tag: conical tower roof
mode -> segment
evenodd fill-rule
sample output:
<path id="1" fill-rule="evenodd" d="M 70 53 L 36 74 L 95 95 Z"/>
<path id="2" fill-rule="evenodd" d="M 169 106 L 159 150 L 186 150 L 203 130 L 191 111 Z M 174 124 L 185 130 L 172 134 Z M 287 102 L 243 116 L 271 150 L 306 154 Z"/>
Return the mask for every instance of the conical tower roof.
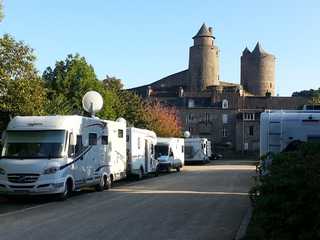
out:
<path id="1" fill-rule="evenodd" d="M 213 38 L 212 34 L 207 27 L 205 23 L 203 23 L 200 29 L 197 34 L 192 38 L 195 39 L 193 38 L 203 37 L 211 37 Z"/>
<path id="2" fill-rule="evenodd" d="M 250 55 L 251 53 L 251 52 L 247 47 L 243 50 L 242 55 Z"/>
<path id="3" fill-rule="evenodd" d="M 257 55 L 261 55 L 266 54 L 266 55 L 268 54 L 261 46 L 259 42 L 260 41 L 258 41 L 252 53 L 252 54 Z"/>

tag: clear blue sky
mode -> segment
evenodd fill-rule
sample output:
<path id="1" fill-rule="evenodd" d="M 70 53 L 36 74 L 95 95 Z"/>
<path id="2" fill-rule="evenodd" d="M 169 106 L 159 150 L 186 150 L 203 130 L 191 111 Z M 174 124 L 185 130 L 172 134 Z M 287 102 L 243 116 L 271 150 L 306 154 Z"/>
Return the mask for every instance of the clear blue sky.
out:
<path id="1" fill-rule="evenodd" d="M 213 27 L 216 43 L 220 49 L 221 56 L 220 60 L 221 76 L 222 80 L 236 83 L 240 83 L 240 54 L 247 45 L 251 50 L 259 40 L 265 50 L 276 55 L 276 92 L 283 96 L 290 95 L 294 91 L 320 87 L 320 0 L 270 0 L 266 1 L 250 0 L 226 0 L 222 1 L 206 0 L 199 1 L 193 0 L 160 0 L 156 1 L 144 0 L 127 1 L 123 0 L 57 0 L 53 1 L 35 0 L 4 0 L 5 19 L 0 25 L 0 34 L 10 33 L 18 40 L 23 40 L 33 48 L 37 57 L 37 67 L 41 73 L 47 66 L 53 66 L 56 60 L 64 59 L 69 53 L 78 53 L 86 58 L 93 66 L 100 80 L 107 74 L 121 78 L 127 88 L 150 83 L 168 75 L 187 68 L 189 48 L 192 44 L 192 37 L 198 30 L 203 22 Z"/>

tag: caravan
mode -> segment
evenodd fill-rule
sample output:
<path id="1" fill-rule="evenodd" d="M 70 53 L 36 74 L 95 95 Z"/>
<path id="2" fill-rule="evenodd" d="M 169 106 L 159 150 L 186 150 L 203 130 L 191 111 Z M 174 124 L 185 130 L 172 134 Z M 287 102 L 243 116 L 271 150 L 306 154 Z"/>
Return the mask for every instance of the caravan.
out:
<path id="1" fill-rule="evenodd" d="M 72 191 L 79 190 L 84 187 L 93 186 L 99 191 L 111 187 L 113 181 L 126 177 L 126 121 L 120 117 L 117 121 L 102 120 L 93 116 L 103 107 L 103 100 L 100 94 L 90 90 L 82 99 L 84 110 L 92 115 L 92 117 L 74 116 L 34 116 L 16 117 L 9 122 L 7 129 L 2 138 L 3 149 L 1 153 L 0 168 L 0 195 L 27 195 L 50 194 L 58 194 L 61 199 L 66 199 Z"/>
<path id="2" fill-rule="evenodd" d="M 201 163 L 208 163 L 211 156 L 211 142 L 207 140 L 209 139 L 203 138 L 186 138 L 185 141 L 185 163 L 194 163 L 198 162 Z"/>
<path id="3" fill-rule="evenodd" d="M 157 140 L 157 144 L 155 148 L 155 153 L 156 157 L 159 161 L 159 169 L 162 170 L 169 172 L 172 170 L 170 169 L 176 169 L 176 171 L 180 171 L 180 170 L 184 165 L 184 139 L 182 138 L 158 138 Z"/>
<path id="4" fill-rule="evenodd" d="M 281 152 L 291 143 L 302 141 L 302 142 L 320 140 L 320 111 L 316 111 L 308 110 L 304 111 L 302 110 L 290 111 L 288 110 L 284 111 L 267 111 L 261 114 L 260 121 L 260 156 L 266 155 L 266 154 L 271 152 L 274 153 Z"/>
<path id="5" fill-rule="evenodd" d="M 153 131 L 131 127 L 127 128 L 127 129 L 127 156 L 128 160 L 127 163 L 128 165 L 127 170 L 128 174 L 137 176 L 139 180 L 145 175 L 151 173 L 158 174 L 158 161 L 155 157 L 154 152 L 154 148 L 157 142 L 157 136 Z"/>
<path id="6" fill-rule="evenodd" d="M 26 116 L 24 117 L 15 117 L 8 125 L 3 141 L 3 149 L 1 154 L 0 167 L 0 194 L 59 194 L 62 199 L 66 198 L 73 191 L 89 186 L 95 186 L 97 190 L 102 190 L 111 186 L 112 182 L 126 176 L 126 151 L 125 147 L 126 131 L 126 123 L 123 121 L 109 121 L 93 118 L 78 116 Z"/>

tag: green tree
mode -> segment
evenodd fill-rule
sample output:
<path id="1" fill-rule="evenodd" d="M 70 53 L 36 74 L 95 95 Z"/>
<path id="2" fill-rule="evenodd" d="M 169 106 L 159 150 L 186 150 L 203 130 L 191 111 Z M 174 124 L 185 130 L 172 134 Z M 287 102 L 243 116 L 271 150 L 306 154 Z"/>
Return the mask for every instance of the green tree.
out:
<path id="1" fill-rule="evenodd" d="M 46 95 L 42 82 L 37 73 L 35 66 L 35 57 L 31 48 L 20 41 L 18 43 L 11 35 L 5 34 L 0 40 L 0 111 L 8 112 L 14 115 L 40 115 L 44 113 L 44 106 Z"/>
<path id="2" fill-rule="evenodd" d="M 104 86 L 109 90 L 116 92 L 118 92 L 122 90 L 123 88 L 123 84 L 121 80 L 122 79 L 119 79 L 115 77 L 111 77 L 107 75 L 106 74 L 106 78 L 103 81 Z"/>
<path id="3" fill-rule="evenodd" d="M 97 115 L 104 118 L 113 119 L 117 116 L 116 115 L 114 110 L 116 94 L 106 89 L 101 81 L 98 81 L 93 67 L 87 63 L 86 59 L 78 54 L 74 55 L 68 55 L 64 61 L 57 61 L 54 68 L 49 67 L 44 71 L 43 76 L 48 93 L 48 100 L 47 109 L 50 114 L 83 114 L 82 103 L 82 98 L 86 92 L 93 90 L 98 92 L 104 97 L 104 106 L 102 111 Z"/>
<path id="4" fill-rule="evenodd" d="M 130 125 L 141 128 L 146 128 L 147 126 L 147 120 L 146 104 L 139 96 L 132 92 L 124 90 L 120 91 L 122 92 L 118 92 L 119 104 L 117 108 L 117 115 L 125 118 Z"/>

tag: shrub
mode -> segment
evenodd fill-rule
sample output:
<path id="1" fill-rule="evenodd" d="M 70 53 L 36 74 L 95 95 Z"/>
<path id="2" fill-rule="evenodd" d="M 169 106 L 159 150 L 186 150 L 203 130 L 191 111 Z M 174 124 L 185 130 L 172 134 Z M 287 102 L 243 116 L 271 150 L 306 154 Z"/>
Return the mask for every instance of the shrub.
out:
<path id="1" fill-rule="evenodd" d="M 299 239 L 303 240 L 320 239 L 320 143 L 305 143 L 300 146 L 297 151 L 285 152 L 275 155 L 272 164 L 269 168 L 269 174 L 261 177 L 260 181 L 251 189 L 250 195 L 254 209 L 251 221 L 248 228 L 246 239 L 259 239 L 286 240 Z"/>

